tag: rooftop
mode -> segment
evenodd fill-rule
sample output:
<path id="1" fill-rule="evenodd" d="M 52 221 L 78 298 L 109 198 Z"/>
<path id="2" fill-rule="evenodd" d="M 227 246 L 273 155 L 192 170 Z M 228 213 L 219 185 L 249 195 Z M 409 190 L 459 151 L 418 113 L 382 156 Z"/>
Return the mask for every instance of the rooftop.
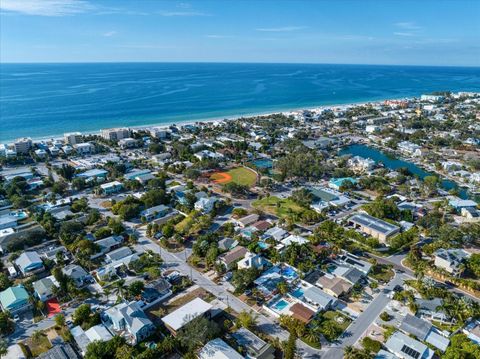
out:
<path id="1" fill-rule="evenodd" d="M 200 298 L 195 298 L 195 299 L 179 308 L 161 319 L 169 327 L 176 331 L 180 329 L 189 322 L 197 317 L 202 315 L 212 309 L 212 305 L 206 302 Z"/>

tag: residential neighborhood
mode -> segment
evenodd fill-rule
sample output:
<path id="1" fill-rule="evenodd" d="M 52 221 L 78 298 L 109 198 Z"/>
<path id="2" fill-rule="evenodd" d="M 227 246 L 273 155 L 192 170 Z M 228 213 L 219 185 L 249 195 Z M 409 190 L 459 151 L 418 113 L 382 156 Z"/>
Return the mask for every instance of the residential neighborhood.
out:
<path id="1" fill-rule="evenodd" d="M 158 127 L 104 129 L 95 134 L 67 133 L 61 138 L 46 140 L 19 139 L 0 148 L 0 241 L 1 259 L 0 288 L 0 333 L 6 358 L 262 358 L 379 358 L 421 359 L 440 358 L 480 358 L 480 93 L 444 93 L 406 99 L 327 107 L 235 119 Z"/>

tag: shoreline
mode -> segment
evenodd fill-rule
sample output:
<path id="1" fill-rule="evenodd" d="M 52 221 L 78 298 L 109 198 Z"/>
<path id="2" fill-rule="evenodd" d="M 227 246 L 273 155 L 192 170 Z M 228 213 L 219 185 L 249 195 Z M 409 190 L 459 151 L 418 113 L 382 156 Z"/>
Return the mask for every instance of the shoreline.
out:
<path id="1" fill-rule="evenodd" d="M 225 121 L 238 120 L 242 118 L 261 116 L 267 116 L 280 113 L 283 114 L 307 110 L 316 111 L 332 108 L 344 109 L 353 106 L 360 106 L 370 104 L 379 104 L 385 101 L 395 101 L 410 100 L 417 96 L 409 96 L 411 97 L 391 98 L 385 98 L 368 101 L 349 102 L 332 104 L 317 105 L 283 109 L 278 109 L 276 112 L 271 110 L 262 112 L 255 112 L 242 115 L 234 115 L 218 117 L 203 118 L 187 120 L 170 120 L 166 122 L 139 125 L 127 126 L 121 124 L 111 127 L 103 127 L 95 130 L 83 131 L 77 131 L 73 130 L 64 133 L 79 132 L 84 136 L 93 135 L 99 135 L 100 131 L 104 129 L 119 127 L 126 127 L 133 130 L 137 130 L 142 129 L 146 130 L 154 128 L 167 129 L 173 125 L 183 126 L 188 125 L 193 125 L 197 123 L 215 123 Z M 31 136 L 25 136 L 31 138 L 33 142 L 39 142 L 63 139 L 65 134 L 52 134 L 48 135 L 35 137 Z M 16 139 L 14 138 L 1 140 L 0 143 L 10 143 Z"/>

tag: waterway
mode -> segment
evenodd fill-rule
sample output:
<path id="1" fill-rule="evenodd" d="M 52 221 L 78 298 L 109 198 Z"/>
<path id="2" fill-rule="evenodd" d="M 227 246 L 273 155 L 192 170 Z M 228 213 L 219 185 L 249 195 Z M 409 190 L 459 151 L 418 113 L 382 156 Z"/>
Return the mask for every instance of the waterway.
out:
<path id="1" fill-rule="evenodd" d="M 341 155 L 350 155 L 373 159 L 376 163 L 382 163 L 387 168 L 391 170 L 396 170 L 400 168 L 406 168 L 414 175 L 422 180 L 427 176 L 439 176 L 437 174 L 426 171 L 415 164 L 398 158 L 394 158 L 375 148 L 366 145 L 358 144 L 354 144 L 341 149 L 339 153 Z M 473 195 L 470 195 L 467 189 L 459 186 L 456 182 L 442 178 L 441 181 L 441 188 L 447 191 L 454 189 L 456 189 L 460 198 L 464 199 L 471 198 L 479 201 L 479 198 L 473 198 Z"/>

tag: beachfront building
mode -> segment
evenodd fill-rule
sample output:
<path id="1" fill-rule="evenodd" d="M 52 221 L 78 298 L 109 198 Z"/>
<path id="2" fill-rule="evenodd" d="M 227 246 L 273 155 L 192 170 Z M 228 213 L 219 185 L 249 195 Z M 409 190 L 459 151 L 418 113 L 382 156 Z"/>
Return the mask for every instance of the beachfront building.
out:
<path id="1" fill-rule="evenodd" d="M 116 141 L 122 140 L 122 139 L 131 137 L 130 136 L 130 129 L 128 128 L 113 128 L 109 129 L 102 129 L 101 132 L 101 137 L 107 140 Z"/>
<path id="2" fill-rule="evenodd" d="M 81 133 L 79 132 L 73 132 L 71 133 L 65 133 L 64 136 L 64 142 L 72 146 L 83 142 L 83 137 Z"/>
<path id="3" fill-rule="evenodd" d="M 133 148 L 137 146 L 138 144 L 137 140 L 136 140 L 133 138 L 130 137 L 119 140 L 118 145 L 123 149 Z"/>
<path id="4" fill-rule="evenodd" d="M 349 218 L 348 222 L 356 228 L 369 235 L 379 240 L 380 242 L 385 243 L 387 239 L 400 232 L 400 227 L 364 213 L 356 214 Z"/>
<path id="5" fill-rule="evenodd" d="M 28 154 L 32 147 L 33 146 L 31 138 L 21 138 L 16 140 L 13 144 L 14 149 L 17 154 Z"/>
<path id="6" fill-rule="evenodd" d="M 87 155 L 95 153 L 95 147 L 92 143 L 88 142 L 83 142 L 85 143 L 80 143 L 73 145 L 74 148 L 78 155 Z"/>

